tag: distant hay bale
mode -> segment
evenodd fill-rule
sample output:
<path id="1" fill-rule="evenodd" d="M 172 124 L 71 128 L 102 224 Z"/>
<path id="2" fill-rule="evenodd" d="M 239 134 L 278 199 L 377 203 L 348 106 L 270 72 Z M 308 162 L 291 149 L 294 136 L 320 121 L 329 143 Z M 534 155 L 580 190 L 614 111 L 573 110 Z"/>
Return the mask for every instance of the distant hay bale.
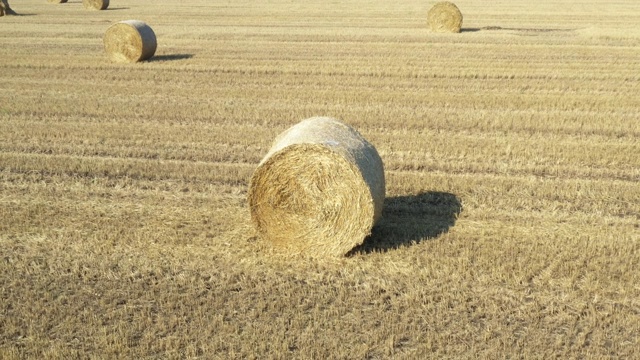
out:
<path id="1" fill-rule="evenodd" d="M 112 25 L 106 31 L 103 39 L 105 50 L 110 58 L 114 61 L 119 62 L 136 62 L 146 60 L 152 57 L 155 53 L 157 46 L 157 41 L 154 31 L 144 22 L 137 20 L 125 20 Z"/>
<path id="2" fill-rule="evenodd" d="M 49 3 L 53 3 L 58 4 L 63 3 L 67 3 L 67 0 L 48 0 Z"/>
<path id="3" fill-rule="evenodd" d="M 83 5 L 85 9 L 96 10 L 104 10 L 108 8 L 109 4 L 109 0 L 83 0 Z"/>
<path id="4" fill-rule="evenodd" d="M 457 33 L 461 32 L 463 18 L 462 14 L 456 5 L 452 2 L 444 1 L 435 4 L 428 12 L 427 19 L 429 29 L 434 32 L 446 32 Z"/>
<path id="5" fill-rule="evenodd" d="M 248 198 L 252 220 L 260 236 L 286 252 L 305 253 L 323 256 L 342 256 L 362 242 L 381 215 L 385 194 L 385 180 L 382 160 L 375 148 L 354 129 L 334 119 L 325 117 L 314 117 L 303 121 L 280 134 L 253 174 L 250 184 Z"/>

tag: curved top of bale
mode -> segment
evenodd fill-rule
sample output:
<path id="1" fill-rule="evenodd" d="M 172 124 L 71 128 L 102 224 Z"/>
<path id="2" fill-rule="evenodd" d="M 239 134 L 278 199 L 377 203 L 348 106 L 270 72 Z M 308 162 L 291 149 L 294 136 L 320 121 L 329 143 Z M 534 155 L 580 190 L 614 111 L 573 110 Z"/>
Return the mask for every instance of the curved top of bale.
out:
<path id="1" fill-rule="evenodd" d="M 456 5 L 452 2 L 444 1 L 435 4 L 428 12 L 427 19 L 429 29 L 434 32 L 444 32 L 459 33 L 461 30 L 463 19 L 462 14 Z"/>
<path id="2" fill-rule="evenodd" d="M 251 180 L 248 198 L 253 222 L 261 236 L 287 252 L 302 252 L 323 256 L 342 256 L 363 241 L 381 214 L 385 190 L 383 164 L 375 148 L 354 129 L 332 118 L 318 117 L 308 119 L 288 129 L 277 137 L 272 147 L 260 163 Z"/>

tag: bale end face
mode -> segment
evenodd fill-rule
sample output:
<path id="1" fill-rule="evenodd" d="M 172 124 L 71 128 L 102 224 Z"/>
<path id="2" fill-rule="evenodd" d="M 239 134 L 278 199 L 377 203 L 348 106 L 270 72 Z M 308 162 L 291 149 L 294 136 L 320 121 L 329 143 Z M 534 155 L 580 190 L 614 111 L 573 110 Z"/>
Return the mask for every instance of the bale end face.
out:
<path id="1" fill-rule="evenodd" d="M 108 8 L 109 4 L 109 0 L 83 0 L 83 5 L 85 9 L 94 10 L 105 10 Z"/>
<path id="2" fill-rule="evenodd" d="M 458 7 L 453 2 L 444 1 L 435 4 L 429 11 L 427 17 L 428 26 L 431 31 L 445 33 L 443 32 L 457 33 L 461 32 L 463 17 Z"/>
<path id="3" fill-rule="evenodd" d="M 374 148 L 350 127 L 329 118 L 313 118 L 304 121 L 281 134 L 252 176 L 248 198 L 252 220 L 260 236 L 273 244 L 276 248 L 292 253 L 305 253 L 317 256 L 342 256 L 362 242 L 380 216 L 384 197 L 384 175 L 382 162 Z"/>
<path id="4" fill-rule="evenodd" d="M 112 61 L 119 62 L 136 62 L 146 60 L 152 57 L 155 53 L 157 46 L 157 42 L 155 34 L 151 28 L 142 21 L 134 20 L 126 20 L 112 25 L 106 31 L 103 39 L 105 50 Z"/>

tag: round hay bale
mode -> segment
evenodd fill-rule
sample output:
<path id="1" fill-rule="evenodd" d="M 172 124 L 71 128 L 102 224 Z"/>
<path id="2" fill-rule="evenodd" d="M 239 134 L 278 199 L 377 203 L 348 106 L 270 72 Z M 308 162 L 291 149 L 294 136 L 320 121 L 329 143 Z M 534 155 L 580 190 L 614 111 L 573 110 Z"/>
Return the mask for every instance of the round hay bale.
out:
<path id="1" fill-rule="evenodd" d="M 83 0 L 83 5 L 85 9 L 96 10 L 104 10 L 108 8 L 109 4 L 109 0 Z"/>
<path id="2" fill-rule="evenodd" d="M 459 33 L 461 30 L 463 18 L 462 14 L 456 5 L 452 2 L 444 1 L 435 4 L 428 12 L 427 19 L 429 29 L 434 32 L 444 32 Z"/>
<path id="3" fill-rule="evenodd" d="M 63 3 L 67 3 L 67 0 L 48 0 L 49 3 L 53 3 L 58 4 Z"/>
<path id="4" fill-rule="evenodd" d="M 157 46 L 157 41 L 154 31 L 144 22 L 137 20 L 126 20 L 111 25 L 106 31 L 103 39 L 105 50 L 110 58 L 114 61 L 119 62 L 136 62 L 146 60 L 152 57 L 155 53 Z"/>
<path id="5" fill-rule="evenodd" d="M 303 121 L 280 134 L 253 174 L 250 184 L 248 198 L 252 221 L 260 236 L 286 252 L 305 253 L 322 256 L 342 256 L 362 242 L 381 215 L 385 194 L 385 180 L 382 160 L 375 148 L 354 129 L 334 119 L 325 117 L 314 117 Z"/>

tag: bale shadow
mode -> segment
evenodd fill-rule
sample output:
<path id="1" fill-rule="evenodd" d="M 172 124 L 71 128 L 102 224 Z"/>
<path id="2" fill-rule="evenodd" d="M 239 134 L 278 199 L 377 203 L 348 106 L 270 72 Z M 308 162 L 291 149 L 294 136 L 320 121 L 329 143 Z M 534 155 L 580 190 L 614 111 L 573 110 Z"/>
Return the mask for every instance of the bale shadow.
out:
<path id="1" fill-rule="evenodd" d="M 126 10 L 131 9 L 127 7 L 123 7 L 109 8 L 109 7 L 106 9 L 104 9 L 109 11 L 114 10 Z"/>
<path id="2" fill-rule="evenodd" d="M 191 54 L 170 54 L 168 55 L 156 55 L 146 61 L 150 62 L 169 61 L 188 59 L 192 58 L 195 55 Z"/>
<path id="3" fill-rule="evenodd" d="M 462 210 L 460 199 L 452 193 L 429 191 L 414 195 L 392 197 L 385 199 L 382 217 L 374 228 L 371 235 L 365 239 L 363 243 L 350 251 L 346 256 L 351 256 L 357 254 L 376 252 L 383 252 L 418 243 L 422 241 L 434 238 L 448 231 L 455 223 Z"/>
<path id="4" fill-rule="evenodd" d="M 37 14 L 23 13 L 18 13 L 14 10 L 10 8 L 9 9 L 5 9 L 5 13 L 4 16 L 9 17 L 10 17 L 17 16 L 15 17 L 24 16 L 33 16 Z"/>
<path id="5" fill-rule="evenodd" d="M 477 27 L 461 28 L 461 32 L 469 32 L 488 31 L 509 30 L 513 30 L 514 29 L 504 28 L 500 26 L 485 26 L 483 27 Z"/>
<path id="6" fill-rule="evenodd" d="M 460 32 L 467 32 L 490 31 L 513 31 L 533 33 L 540 33 L 563 32 L 571 32 L 577 30 L 577 29 L 548 28 L 522 28 L 512 27 L 490 26 L 486 26 L 484 27 L 476 27 L 462 28 Z"/>

